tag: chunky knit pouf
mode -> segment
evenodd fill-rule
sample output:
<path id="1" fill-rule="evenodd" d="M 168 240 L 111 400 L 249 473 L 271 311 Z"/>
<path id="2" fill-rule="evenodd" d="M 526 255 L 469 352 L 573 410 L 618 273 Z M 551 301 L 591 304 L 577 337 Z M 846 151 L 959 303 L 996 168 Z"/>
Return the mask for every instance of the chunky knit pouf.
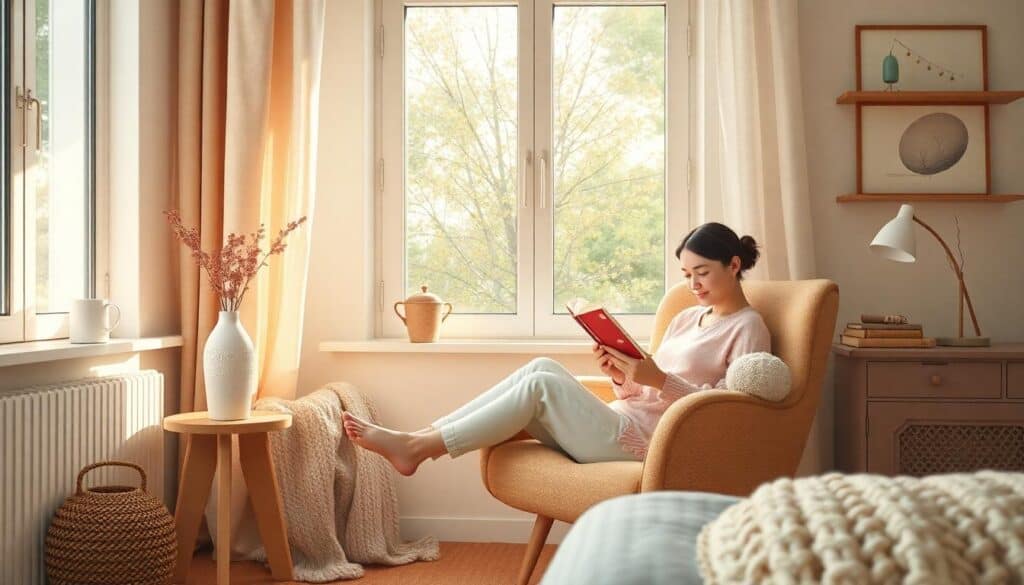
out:
<path id="1" fill-rule="evenodd" d="M 1024 584 L 1024 473 L 983 471 L 975 473 L 936 475 L 923 478 L 833 474 L 795 479 L 781 479 L 759 486 L 751 496 L 730 507 L 703 528 L 698 538 L 698 562 L 707 585 L 739 583 L 778 584 L 910 584 L 921 585 L 962 584 Z"/>

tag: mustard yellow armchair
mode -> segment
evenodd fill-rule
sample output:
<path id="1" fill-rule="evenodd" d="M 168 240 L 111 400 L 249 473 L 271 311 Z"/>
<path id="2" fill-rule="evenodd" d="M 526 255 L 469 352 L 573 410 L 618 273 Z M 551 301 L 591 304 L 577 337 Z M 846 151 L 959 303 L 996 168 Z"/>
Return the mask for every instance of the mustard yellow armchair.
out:
<path id="1" fill-rule="evenodd" d="M 703 491 L 746 496 L 760 483 L 796 472 L 818 404 L 838 309 L 838 286 L 827 279 L 799 281 L 743 281 L 742 286 L 749 303 L 762 315 L 771 334 L 772 350 L 791 368 L 792 390 L 783 402 L 771 402 L 740 392 L 714 389 L 688 395 L 671 405 L 657 425 L 645 460 L 580 464 L 565 455 L 521 434 L 509 441 L 481 450 L 481 475 L 488 492 L 505 504 L 537 515 L 518 579 L 518 584 L 527 585 L 554 519 L 572 523 L 590 506 L 615 496 L 658 490 Z M 696 301 L 683 283 L 669 290 L 658 307 L 649 351 L 655 352 L 672 317 Z M 581 383 L 606 402 L 615 399 L 608 377 L 580 376 Z"/>

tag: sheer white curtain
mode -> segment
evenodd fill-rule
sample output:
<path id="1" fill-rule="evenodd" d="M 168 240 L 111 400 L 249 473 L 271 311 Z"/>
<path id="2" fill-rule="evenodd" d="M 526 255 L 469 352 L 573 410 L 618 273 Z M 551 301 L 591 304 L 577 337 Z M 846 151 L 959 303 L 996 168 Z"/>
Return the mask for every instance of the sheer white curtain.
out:
<path id="1" fill-rule="evenodd" d="M 727 224 L 740 234 L 751 234 L 762 247 L 762 258 L 750 274 L 750 278 L 778 280 L 812 278 L 815 274 L 802 104 L 798 41 L 797 0 L 704 0 L 696 3 L 695 156 L 694 224 L 715 220 Z"/>
<path id="2" fill-rule="evenodd" d="M 741 234 L 751 234 L 762 247 L 762 257 L 749 276 L 755 279 L 786 280 L 816 278 L 801 89 L 797 0 L 698 0 L 696 12 L 696 123 L 694 222 L 721 221 Z M 820 407 L 798 470 L 799 475 L 819 473 L 828 466 L 828 425 L 819 424 L 829 409 Z"/>

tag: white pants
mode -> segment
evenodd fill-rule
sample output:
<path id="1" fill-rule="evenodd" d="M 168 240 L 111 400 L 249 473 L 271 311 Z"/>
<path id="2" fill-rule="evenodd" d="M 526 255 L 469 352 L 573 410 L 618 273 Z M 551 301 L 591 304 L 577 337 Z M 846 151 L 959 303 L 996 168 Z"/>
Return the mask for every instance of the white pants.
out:
<path id="1" fill-rule="evenodd" d="M 517 370 L 493 387 L 452 413 L 433 422 L 430 426 L 440 430 L 449 455 L 454 458 L 471 451 L 502 442 L 524 429 L 547 446 L 563 451 L 579 463 L 639 459 L 622 448 L 617 440 L 626 423 L 626 418 L 590 392 L 558 362 L 548 358 L 537 358 Z"/>

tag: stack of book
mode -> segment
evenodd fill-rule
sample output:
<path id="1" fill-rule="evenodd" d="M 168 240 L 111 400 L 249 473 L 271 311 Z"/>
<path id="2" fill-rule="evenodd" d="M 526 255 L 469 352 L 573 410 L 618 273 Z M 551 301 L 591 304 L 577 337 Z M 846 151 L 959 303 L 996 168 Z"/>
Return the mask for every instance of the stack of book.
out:
<path id="1" fill-rule="evenodd" d="M 935 338 L 923 337 L 923 327 L 919 324 L 900 324 L 852 322 L 847 324 L 845 331 L 840 336 L 840 342 L 845 345 L 864 348 L 915 348 L 932 347 L 936 345 Z"/>

